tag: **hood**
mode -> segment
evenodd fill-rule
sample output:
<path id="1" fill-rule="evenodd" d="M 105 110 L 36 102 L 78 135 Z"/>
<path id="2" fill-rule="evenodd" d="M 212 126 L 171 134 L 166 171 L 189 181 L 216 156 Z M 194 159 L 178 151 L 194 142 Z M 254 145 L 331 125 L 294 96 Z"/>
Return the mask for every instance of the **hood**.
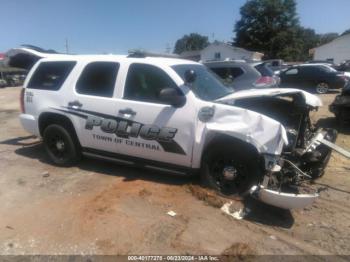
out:
<path id="1" fill-rule="evenodd" d="M 15 48 L 9 50 L 5 53 L 4 64 L 7 66 L 15 67 L 29 70 L 39 59 L 49 57 L 57 56 L 61 56 L 63 54 L 59 54 L 53 50 L 45 50 L 37 47 L 31 46 L 25 46 L 27 47 Z"/>
<path id="2" fill-rule="evenodd" d="M 302 90 L 290 88 L 271 88 L 267 89 L 253 89 L 238 91 L 216 100 L 218 102 L 234 102 L 234 100 L 247 98 L 262 97 L 287 96 L 291 94 L 300 94 L 302 95 L 304 99 L 306 104 L 313 107 L 317 107 L 322 106 L 322 102 L 321 99 L 314 95 L 309 93 Z"/>

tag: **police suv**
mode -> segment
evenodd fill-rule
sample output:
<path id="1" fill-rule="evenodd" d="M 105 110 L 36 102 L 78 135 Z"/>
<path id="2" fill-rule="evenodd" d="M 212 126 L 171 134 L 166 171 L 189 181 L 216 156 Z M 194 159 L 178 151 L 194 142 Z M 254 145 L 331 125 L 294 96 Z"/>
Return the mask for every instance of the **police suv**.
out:
<path id="1" fill-rule="evenodd" d="M 284 208 L 297 208 L 312 203 L 318 194 L 299 194 L 289 191 L 281 192 L 285 185 L 295 183 L 296 178 L 320 176 L 331 154 L 313 139 L 317 134 L 331 140 L 336 138 L 332 132 L 316 130 L 311 126 L 308 113 L 322 104 L 318 97 L 297 89 L 268 89 L 237 91 L 226 88 L 204 65 L 191 61 L 138 52 L 127 55 L 70 55 L 50 53 L 29 48 L 11 49 L 7 54 L 7 64 L 31 68 L 21 94 L 22 111 L 20 121 L 26 130 L 42 139 L 48 155 L 55 164 L 62 166 L 74 165 L 83 156 L 96 157 L 127 164 L 134 164 L 157 170 L 185 173 L 200 172 L 204 184 L 227 194 L 242 194 L 248 192 L 267 203 Z"/>

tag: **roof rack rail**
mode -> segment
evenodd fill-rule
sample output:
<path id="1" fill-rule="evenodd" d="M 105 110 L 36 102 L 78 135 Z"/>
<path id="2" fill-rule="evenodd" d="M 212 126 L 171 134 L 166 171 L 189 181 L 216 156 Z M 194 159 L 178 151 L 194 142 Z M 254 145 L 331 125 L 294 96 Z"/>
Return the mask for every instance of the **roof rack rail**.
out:
<path id="1" fill-rule="evenodd" d="M 137 58 L 154 57 L 158 57 L 175 58 L 180 58 L 180 56 L 175 54 L 158 53 L 148 52 L 143 50 L 139 50 L 138 49 L 134 50 L 129 50 L 128 53 L 129 53 L 128 57 Z"/>

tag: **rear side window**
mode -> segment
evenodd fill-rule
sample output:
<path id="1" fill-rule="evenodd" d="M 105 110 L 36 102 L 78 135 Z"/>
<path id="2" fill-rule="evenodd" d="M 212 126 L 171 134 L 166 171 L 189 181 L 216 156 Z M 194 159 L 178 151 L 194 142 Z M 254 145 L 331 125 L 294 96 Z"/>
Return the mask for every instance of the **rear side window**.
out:
<path id="1" fill-rule="evenodd" d="M 114 88 L 119 68 L 119 64 L 114 62 L 92 62 L 85 67 L 77 83 L 76 87 L 76 91 L 80 94 L 96 96 L 107 97 L 113 97 Z"/>
<path id="2" fill-rule="evenodd" d="M 258 72 L 259 70 L 259 73 L 263 76 L 268 76 L 272 77 L 274 74 L 275 73 L 264 64 L 258 64 L 260 65 L 256 65 L 255 67 Z"/>
<path id="3" fill-rule="evenodd" d="M 298 73 L 298 69 L 294 68 L 292 69 L 290 69 L 285 72 L 286 75 L 297 75 Z"/>
<path id="4" fill-rule="evenodd" d="M 38 67 L 34 73 L 27 87 L 31 89 L 38 89 L 55 91 L 59 90 L 68 76 L 72 70 L 76 63 L 77 62 L 71 61 L 59 61 L 55 62 L 42 62 Z"/>
<path id="5" fill-rule="evenodd" d="M 236 78 L 244 74 L 244 71 L 239 67 L 228 67 L 230 68 L 223 67 L 220 67 L 216 68 L 212 68 L 210 69 L 223 79 L 231 78 L 232 79 Z"/>

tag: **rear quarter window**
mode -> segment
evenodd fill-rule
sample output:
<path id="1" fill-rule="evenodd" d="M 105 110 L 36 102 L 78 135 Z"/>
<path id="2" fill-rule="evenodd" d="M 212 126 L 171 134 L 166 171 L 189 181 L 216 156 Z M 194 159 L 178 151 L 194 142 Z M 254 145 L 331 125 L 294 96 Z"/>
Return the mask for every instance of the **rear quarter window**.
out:
<path id="1" fill-rule="evenodd" d="M 37 89 L 55 91 L 59 90 L 70 73 L 74 67 L 76 63 L 75 61 L 59 61 L 55 62 L 41 62 L 31 78 L 28 84 L 27 88 L 32 89 Z"/>
<path id="2" fill-rule="evenodd" d="M 274 74 L 275 73 L 264 64 L 258 64 L 260 65 L 256 65 L 255 68 L 262 76 L 268 76 L 272 77 Z"/>

